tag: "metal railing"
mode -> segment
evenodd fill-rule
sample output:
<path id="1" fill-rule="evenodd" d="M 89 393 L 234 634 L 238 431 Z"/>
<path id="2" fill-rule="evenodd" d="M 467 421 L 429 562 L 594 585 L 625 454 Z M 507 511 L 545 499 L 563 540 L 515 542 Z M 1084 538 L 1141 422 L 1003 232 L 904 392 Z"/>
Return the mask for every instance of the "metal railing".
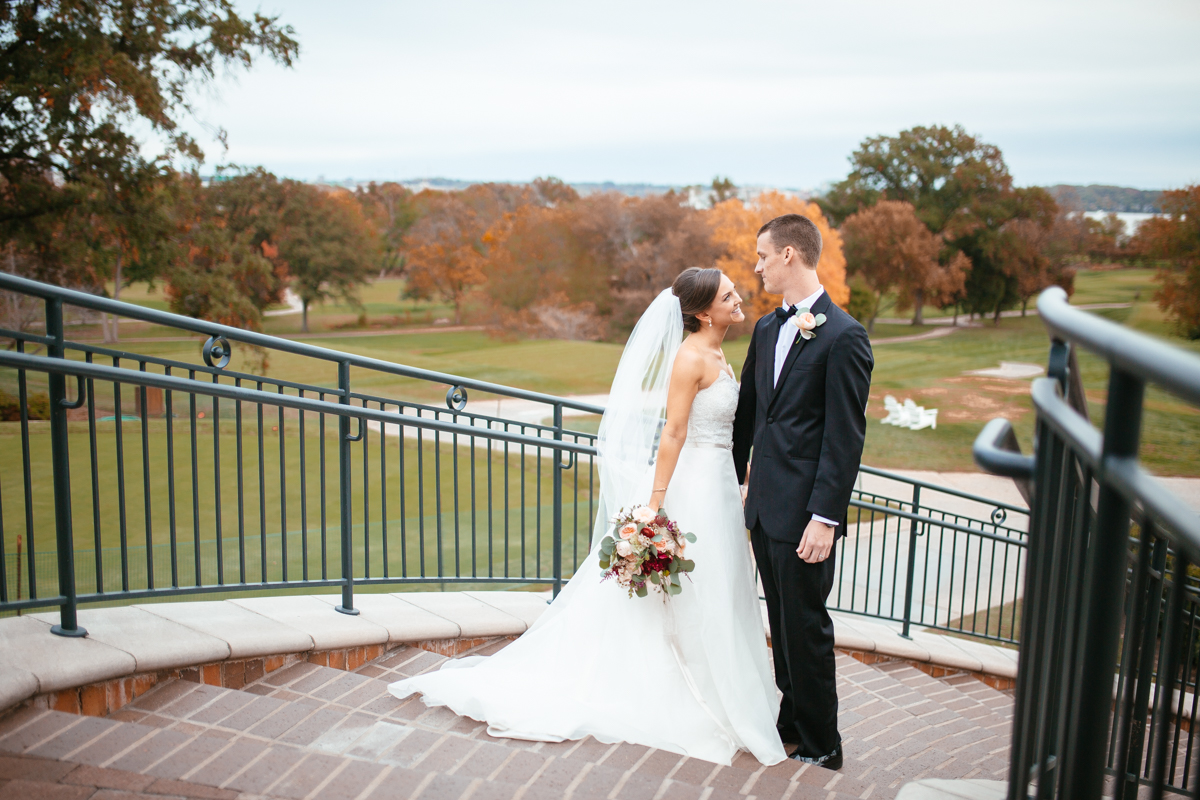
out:
<path id="1" fill-rule="evenodd" d="M 1017 614 L 1021 597 L 1028 519 L 1027 508 L 861 465 L 860 486 L 853 491 L 849 513 L 847 536 L 839 542 L 840 553 L 836 581 L 827 605 L 833 609 L 902 623 L 902 635 L 908 637 L 912 625 L 975 636 L 1005 643 L 1018 642 Z"/>
<path id="2" fill-rule="evenodd" d="M 551 586 L 556 592 L 587 555 L 599 488 L 594 434 L 565 427 L 570 415 L 603 413 L 592 404 L 416 368 L 157 311 L 0 274 L 0 289 L 44 300 L 46 328 L 35 333 L 0 329 L 12 349 L 0 352 L 0 386 L 18 394 L 20 418 L 0 426 L 0 614 L 59 605 L 61 634 L 81 634 L 75 614 L 79 603 L 144 601 L 174 595 L 340 588 L 342 610 L 352 614 L 356 586 Z M 906 636 L 912 624 L 1014 641 L 1016 630 L 998 623 L 1018 599 L 1023 566 L 1025 509 L 863 466 L 843 546 L 832 608 L 901 622 Z M 65 337 L 64 309 L 112 314 L 198 335 L 157 356 Z M 233 347 L 255 347 L 285 362 L 283 379 L 233 369 Z M 466 405 L 468 391 L 530 402 L 521 420 L 482 412 L 482 404 Z M 48 393 L 49 421 L 31 420 L 33 394 L 44 387 Z M 386 396 L 408 391 L 420 396 L 446 395 L 444 406 Z M 415 381 L 400 389 L 379 387 L 398 378 Z M 178 352 L 194 347 L 200 358 L 182 361 Z"/>
<path id="3" fill-rule="evenodd" d="M 55 632 L 77 634 L 77 604 L 198 593 L 322 586 L 342 587 L 342 611 L 353 613 L 353 587 L 380 583 L 549 584 L 557 592 L 564 578 L 564 546 L 575 563 L 588 550 L 596 486 L 594 434 L 565 428 L 564 410 L 594 415 L 604 410 L 586 403 L 397 364 L 197 320 L 0 274 L 0 289 L 45 300 L 45 334 L 0 329 L 15 349 L 0 356 L 19 398 L 18 431 L 0 437 L 0 457 L 7 465 L 0 480 L 0 611 L 60 605 L 63 620 Z M 200 364 L 66 340 L 63 306 L 110 313 L 205 336 Z M 303 358 L 303 372 L 319 375 L 314 381 L 285 380 L 228 369 L 236 343 Z M 382 375 L 448 384 L 445 407 L 397 400 L 355 388 L 378 382 Z M 550 423 L 504 419 L 466 409 L 468 390 L 534 402 Z M 42 378 L 48 391 L 49 425 L 30 420 L 31 381 Z M 14 529 L 21 538 L 24 564 L 9 559 Z M 89 527 L 90 549 L 78 549 L 75 529 Z M 53 553 L 54 575 L 45 574 L 46 552 Z M 48 349 L 44 357 L 25 352 L 35 347 Z"/>
<path id="4" fill-rule="evenodd" d="M 1004 443 L 1011 436 L 1007 421 L 992 420 L 976 440 L 975 458 L 984 469 L 1033 483 L 1033 503 L 1011 753 L 1009 798 L 1162 797 L 1166 791 L 1196 797 L 1200 744 L 1197 740 L 1197 674 L 1200 664 L 1200 517 L 1137 464 L 1144 391 L 1151 383 L 1194 405 L 1200 405 L 1200 358 L 1071 307 L 1061 289 L 1049 289 L 1039 298 L 1038 309 L 1052 336 L 1048 377 L 1033 382 L 1032 397 L 1037 413 L 1036 456 L 1022 456 Z M 1109 361 L 1110 373 L 1103 436 L 1069 400 L 1074 348 L 1083 348 Z"/>

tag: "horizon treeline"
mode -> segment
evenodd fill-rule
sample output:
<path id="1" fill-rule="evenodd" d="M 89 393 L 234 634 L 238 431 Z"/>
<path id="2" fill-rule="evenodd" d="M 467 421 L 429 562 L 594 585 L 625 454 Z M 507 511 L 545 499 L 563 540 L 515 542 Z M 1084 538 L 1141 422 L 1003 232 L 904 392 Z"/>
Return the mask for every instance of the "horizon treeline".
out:
<path id="1" fill-rule="evenodd" d="M 225 168 L 205 183 L 194 173 L 163 171 L 104 213 L 84 208 L 7 236 L 4 270 L 104 294 L 137 282 L 162 283 L 173 312 L 249 328 L 261 327 L 262 312 L 292 290 L 304 304 L 303 330 L 310 306 L 331 300 L 358 305 L 358 287 L 374 277 L 403 277 L 405 297 L 444 301 L 455 308 L 454 323 L 472 322 L 519 335 L 582 339 L 622 339 L 654 296 L 689 266 L 718 266 L 736 282 L 752 321 L 779 303 L 754 274 L 757 230 L 764 222 L 783 213 L 800 213 L 816 221 L 826 242 L 817 272 L 833 300 L 870 327 L 882 310 L 912 311 L 915 324 L 926 306 L 996 317 L 1003 310 L 1025 304 L 1047 285 L 1072 287 L 1073 265 L 1091 261 L 1132 263 L 1143 255 L 1138 238 L 1128 236 L 1115 216 L 1097 221 L 1059 205 L 1044 188 L 1014 188 L 998 150 L 956 129 L 928 128 L 868 141 L 851 157 L 857 168 L 828 194 L 810 201 L 771 191 L 744 202 L 727 179 L 715 180 L 711 207 L 694 208 L 682 192 L 633 197 L 610 191 L 583 196 L 556 178 L 543 178 L 524 185 L 485 182 L 457 191 L 410 191 L 397 183 L 374 183 L 351 190 L 279 178 L 263 169 Z M 875 163 L 895 163 L 888 147 L 903 148 L 927 174 L 879 169 Z"/>

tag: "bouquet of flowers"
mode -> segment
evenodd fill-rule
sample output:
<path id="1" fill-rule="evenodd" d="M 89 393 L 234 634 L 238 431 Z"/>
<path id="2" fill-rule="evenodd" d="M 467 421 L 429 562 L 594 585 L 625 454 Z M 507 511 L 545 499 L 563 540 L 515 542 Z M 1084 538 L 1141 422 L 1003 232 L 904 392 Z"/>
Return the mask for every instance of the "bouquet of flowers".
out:
<path id="1" fill-rule="evenodd" d="M 682 532 L 676 523 L 670 520 L 662 510 L 655 511 L 645 505 L 621 510 L 612 520 L 614 527 L 611 534 L 600 540 L 600 566 L 603 571 L 603 580 L 614 577 L 620 585 L 627 588 L 630 596 L 645 597 L 651 589 L 664 593 L 664 597 L 679 594 L 682 590 L 680 575 L 693 571 L 696 563 L 683 557 L 687 543 L 696 541 L 695 534 Z"/>

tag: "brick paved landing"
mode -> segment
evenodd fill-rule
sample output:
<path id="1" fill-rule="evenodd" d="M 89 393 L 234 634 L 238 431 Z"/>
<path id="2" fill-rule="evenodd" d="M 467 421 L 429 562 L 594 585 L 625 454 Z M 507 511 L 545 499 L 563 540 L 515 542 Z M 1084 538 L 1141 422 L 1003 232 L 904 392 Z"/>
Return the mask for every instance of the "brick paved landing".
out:
<path id="1" fill-rule="evenodd" d="M 591 740 L 553 744 L 489 738 L 484 725 L 414 699 L 398 701 L 385 692 L 388 681 L 438 668 L 445 657 L 404 647 L 350 673 L 301 662 L 236 691 L 181 681 L 164 684 L 106 719 L 27 708 L 0 720 L 0 798 L 123 800 L 138 798 L 289 798 L 293 800 L 388 800 L 404 798 L 543 799 L 567 797 L 639 800 L 720 800 L 724 798 L 893 798 L 903 783 L 918 778 L 1004 778 L 1012 699 L 969 677 L 934 678 L 898 661 L 869 666 L 839 654 L 841 725 L 847 759 L 838 773 L 790 762 L 767 768 L 743 754 L 729 768 L 635 745 L 607 745 Z M 500 639 L 472 652 L 489 655 L 509 643 Z"/>

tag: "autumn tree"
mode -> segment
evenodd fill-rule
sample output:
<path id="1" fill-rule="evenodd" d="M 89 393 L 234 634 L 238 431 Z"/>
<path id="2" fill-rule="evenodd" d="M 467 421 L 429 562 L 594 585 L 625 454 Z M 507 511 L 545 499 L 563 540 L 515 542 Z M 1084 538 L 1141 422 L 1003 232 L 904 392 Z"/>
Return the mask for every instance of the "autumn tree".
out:
<path id="1" fill-rule="evenodd" d="M 286 263 L 290 287 L 302 302 L 302 330 L 308 332 L 308 311 L 314 305 L 336 298 L 359 307 L 358 290 L 377 268 L 378 234 L 363 214 L 362 207 L 349 191 L 333 190 L 294 181 L 285 181 L 283 186 L 285 198 L 278 237 L 278 256 Z"/>
<path id="2" fill-rule="evenodd" d="M 761 278 L 754 272 L 757 261 L 757 232 L 766 221 L 788 213 L 802 214 L 814 222 L 822 234 L 823 247 L 817 270 L 821 283 L 834 303 L 845 308 L 850 298 L 850 291 L 846 281 L 846 263 L 840 234 L 831 227 L 826 217 L 816 204 L 776 192 L 764 192 L 748 205 L 737 199 L 729 199 L 713 207 L 707 214 L 706 220 L 714 243 L 720 252 L 715 264 L 733 280 L 743 299 L 743 307 L 749 319 L 754 320 L 779 304 L 781 296 L 768 294 L 763 290 Z"/>
<path id="3" fill-rule="evenodd" d="M 1035 188 L 1015 190 L 1016 207 L 1015 216 L 1001 226 L 994 243 L 994 257 L 1004 278 L 1012 287 L 1021 303 L 1023 317 L 1030 300 L 1047 287 L 1057 284 L 1072 294 L 1074 289 L 1074 270 L 1066 264 L 1066 254 L 1055 238 L 1062 222 L 1058 204 L 1045 189 Z"/>
<path id="4" fill-rule="evenodd" d="M 1148 257 L 1163 260 L 1156 277 L 1160 285 L 1154 296 L 1159 306 L 1172 320 L 1178 332 L 1190 340 L 1200 339 L 1200 185 L 1192 185 L 1183 189 L 1163 192 L 1160 203 L 1164 214 L 1147 220 L 1140 225 L 1136 234 L 1134 246 Z"/>
<path id="5" fill-rule="evenodd" d="M 191 97 L 223 68 L 250 66 L 259 54 L 289 66 L 299 50 L 291 29 L 262 14 L 242 17 L 230 0 L 131 0 L 117 4 L 26 0 L 0 5 L 0 147 L 0 239 L 24 249 L 35 277 L 91 287 L 112 277 L 103 268 L 137 263 L 134 226 L 140 222 L 128 212 L 146 198 L 158 197 L 158 188 L 143 190 L 146 176 L 177 159 L 198 163 L 204 155 L 179 122 L 191 109 Z M 155 135 L 165 148 L 157 160 L 143 157 L 141 134 Z M 91 251 L 92 258 L 55 259 L 55 253 L 75 244 Z M 105 226 L 110 235 L 87 239 L 95 225 Z M 68 235 L 79 237 L 69 246 L 60 239 Z"/>
<path id="6" fill-rule="evenodd" d="M 873 294 L 873 303 L 867 319 L 867 330 L 871 333 L 883 297 L 894 291 L 897 295 L 897 305 L 901 310 L 914 307 L 913 325 L 922 324 L 921 310 L 924 303 L 941 304 L 944 297 L 956 295 L 962 288 L 965 277 L 965 256 L 954 252 L 946 266 L 938 262 L 943 242 L 918 219 L 911 204 L 906 202 L 883 200 L 850 216 L 841 227 L 848 273 L 862 277 Z"/>
<path id="7" fill-rule="evenodd" d="M 494 306 L 504 327 L 534 335 L 573 339 L 595 339 L 603 336 L 612 307 L 607 270 L 599 267 L 596 254 L 586 247 L 579 233 L 579 227 L 594 203 L 561 201 L 553 207 L 531 204 L 509 214 L 493 225 L 484 238 L 487 248 L 485 294 Z"/>
<path id="8" fill-rule="evenodd" d="M 412 296 L 427 298 L 439 293 L 455 307 L 455 324 L 461 324 L 464 304 L 469 291 L 484 281 L 482 243 L 485 230 L 478 212 L 463 200 L 459 194 L 440 193 L 423 199 L 424 214 L 413 227 L 409 239 L 407 275 L 407 289 Z"/>

